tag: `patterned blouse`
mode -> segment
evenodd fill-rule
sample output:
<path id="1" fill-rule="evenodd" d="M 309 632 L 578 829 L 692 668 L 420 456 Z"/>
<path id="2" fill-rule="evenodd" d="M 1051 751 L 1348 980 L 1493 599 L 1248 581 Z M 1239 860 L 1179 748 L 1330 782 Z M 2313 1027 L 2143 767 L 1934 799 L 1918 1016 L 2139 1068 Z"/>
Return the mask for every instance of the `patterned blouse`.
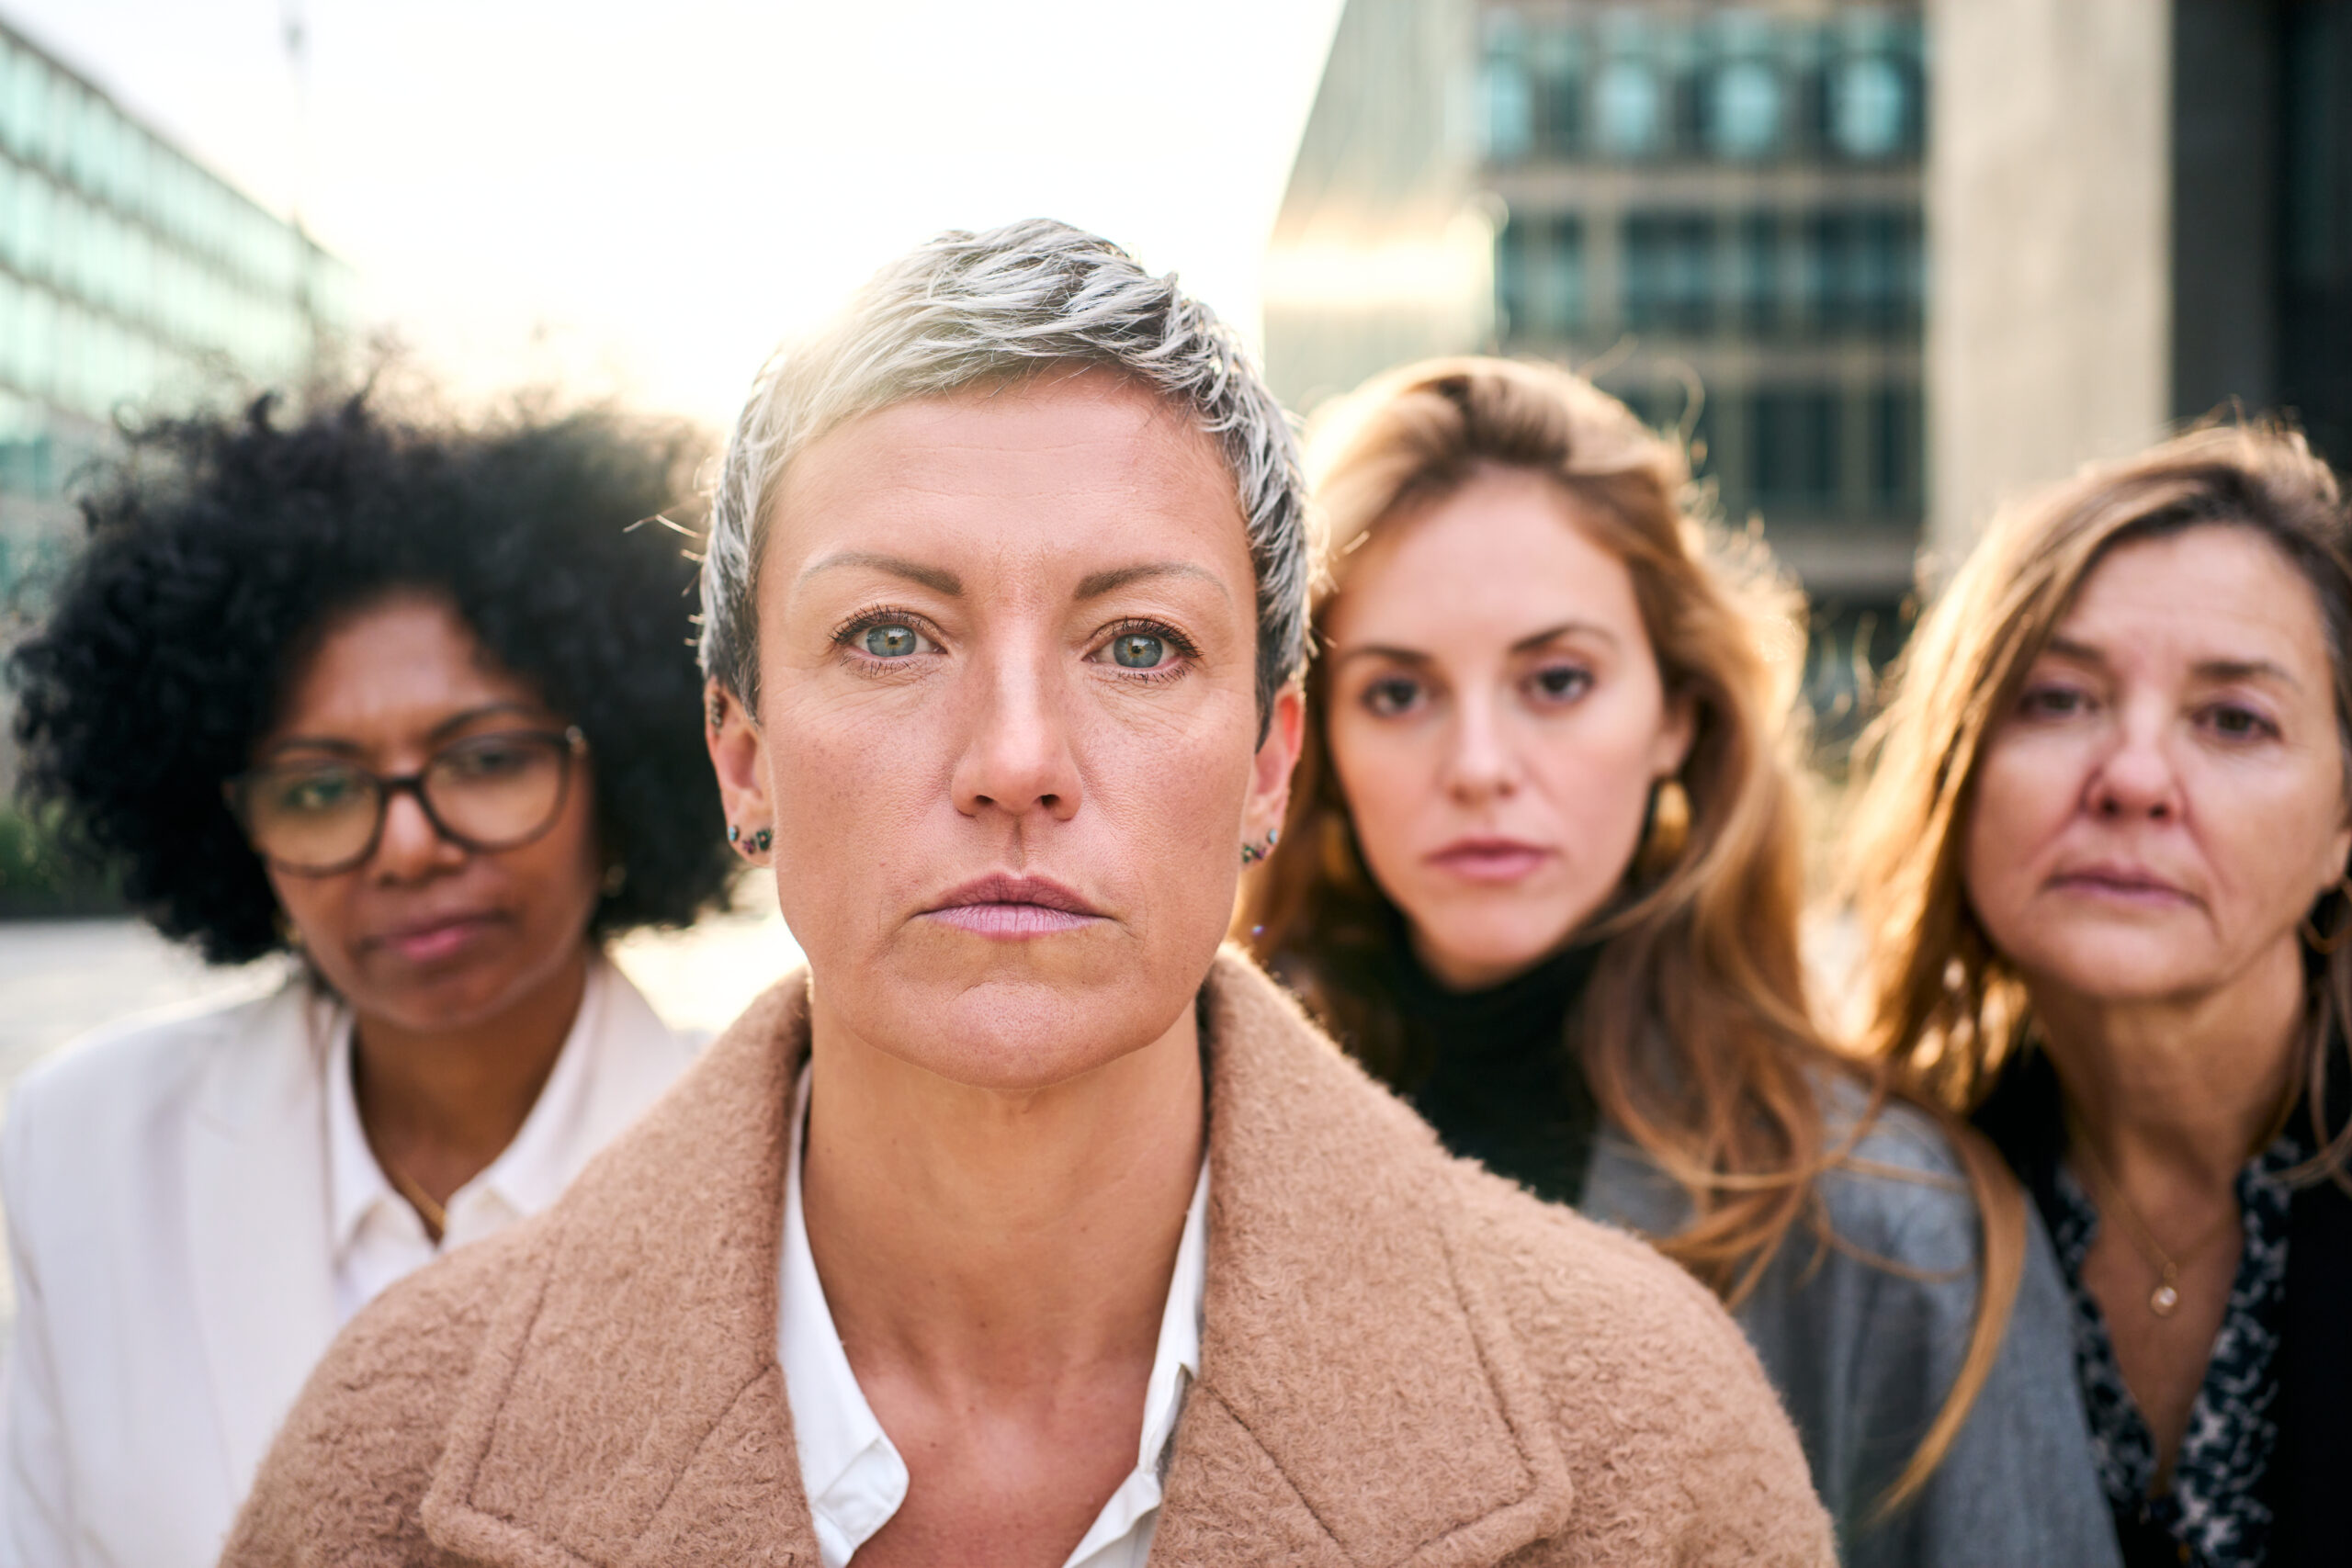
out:
<path id="1" fill-rule="evenodd" d="M 2272 1409 L 2278 1386 L 2273 1373 L 2286 1281 L 2290 1189 L 2281 1177 L 2311 1155 L 2295 1135 L 2281 1135 L 2244 1168 L 2235 1182 L 2245 1241 L 2221 1327 L 2177 1456 L 2169 1492 L 2151 1496 L 2158 1462 L 2152 1435 L 2121 1377 L 2100 1307 L 2082 1283 L 2082 1267 L 2098 1231 L 2098 1209 L 2062 1158 L 2052 1157 L 2034 1189 L 2075 1303 L 2075 1360 L 2103 1487 L 2112 1507 L 2127 1563 L 2167 1562 L 2200 1568 L 2258 1568 L 2265 1562 L 2273 1515 L 2264 1484 L 2278 1431 Z"/>

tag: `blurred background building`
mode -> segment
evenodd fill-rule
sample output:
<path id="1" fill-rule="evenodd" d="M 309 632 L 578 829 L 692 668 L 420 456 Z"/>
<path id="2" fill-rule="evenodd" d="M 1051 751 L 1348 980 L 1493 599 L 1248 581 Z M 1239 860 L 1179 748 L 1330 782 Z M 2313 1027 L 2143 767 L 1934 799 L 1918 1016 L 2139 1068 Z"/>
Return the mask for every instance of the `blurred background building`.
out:
<path id="1" fill-rule="evenodd" d="M 1278 390 L 1303 411 L 1403 357 L 1480 349 L 1556 359 L 1589 372 L 1659 426 L 1682 431 L 1729 524 L 1757 519 L 1816 607 L 1809 690 L 1827 716 L 1847 712 L 1859 657 L 1876 663 L 1898 644 L 1921 544 L 1960 545 L 1996 502 L 2227 402 L 2294 412 L 2338 463 L 2352 457 L 2352 4 L 2345 0 L 1348 0 L 1269 249 L 1264 302 L 1266 361 Z"/>
<path id="2" fill-rule="evenodd" d="M 351 273 L 294 225 L 264 209 L 143 124 L 132 112 L 0 19 L 0 608 L 23 613 L 25 595 L 63 555 L 70 537 L 62 491 L 75 469 L 104 439 L 118 406 L 164 407 L 228 379 L 261 386 L 298 379 L 350 320 Z"/>
<path id="3" fill-rule="evenodd" d="M 1998 501 L 2229 403 L 2292 412 L 2338 469 L 2352 463 L 2352 4 L 2338 0 L 1944 0 L 1931 9 L 1936 85 L 1928 178 L 1934 287 L 1929 333 L 1931 535 L 1947 559 Z"/>
<path id="4" fill-rule="evenodd" d="M 119 406 L 153 413 L 224 385 L 265 386 L 299 380 L 351 321 L 351 271 L 291 223 L 264 209 L 145 125 L 103 90 L 0 20 L 0 648 L 39 606 L 42 588 L 69 557 L 74 532 L 65 486 L 107 438 Z M 10 742 L 0 732 L 0 787 L 10 777 Z"/>

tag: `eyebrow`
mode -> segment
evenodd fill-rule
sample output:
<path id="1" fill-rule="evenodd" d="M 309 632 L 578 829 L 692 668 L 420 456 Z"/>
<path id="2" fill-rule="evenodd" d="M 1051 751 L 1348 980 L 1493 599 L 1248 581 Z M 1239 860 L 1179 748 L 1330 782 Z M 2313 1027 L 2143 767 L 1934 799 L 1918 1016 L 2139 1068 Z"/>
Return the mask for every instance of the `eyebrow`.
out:
<path id="1" fill-rule="evenodd" d="M 439 723 L 425 734 L 427 741 L 436 741 L 485 718 L 505 714 L 539 717 L 542 711 L 532 704 L 515 700 L 503 700 L 466 709 Z M 260 754 L 266 758 L 292 750 L 312 750 L 350 756 L 359 756 L 366 749 L 356 743 L 338 738 L 293 735 L 269 744 Z"/>
<path id="2" fill-rule="evenodd" d="M 1514 655 L 1533 651 L 1565 636 L 1580 632 L 1615 647 L 1620 640 L 1614 633 L 1596 624 L 1583 621 L 1568 621 L 1514 640 L 1508 650 Z M 1332 660 L 1334 667 L 1358 657 L 1377 656 L 1406 664 L 1423 665 L 1433 662 L 1433 656 L 1419 650 L 1389 645 L 1364 644 L 1340 651 Z"/>
<path id="3" fill-rule="evenodd" d="M 885 553 L 854 550 L 837 552 L 816 560 L 802 570 L 797 581 L 804 581 L 822 572 L 838 569 L 863 568 L 899 577 L 951 598 L 960 598 L 965 592 L 960 578 L 950 571 Z"/>
<path id="4" fill-rule="evenodd" d="M 1073 595 L 1075 601 L 1081 602 L 1102 596 L 1138 581 L 1165 577 L 1187 577 L 1207 581 L 1231 601 L 1231 594 L 1226 584 L 1212 572 L 1193 563 L 1177 559 L 1136 564 L 1092 573 L 1081 580 Z"/>
<path id="5" fill-rule="evenodd" d="M 2201 680 L 2222 682 L 2269 680 L 2299 692 L 2301 685 L 2286 668 L 2270 660 L 2225 658 L 2199 660 L 2190 666 L 2192 674 Z M 2046 649 L 2058 656 L 2102 669 L 2109 668 L 2109 661 L 2099 649 L 2062 637 L 2052 637 Z"/>

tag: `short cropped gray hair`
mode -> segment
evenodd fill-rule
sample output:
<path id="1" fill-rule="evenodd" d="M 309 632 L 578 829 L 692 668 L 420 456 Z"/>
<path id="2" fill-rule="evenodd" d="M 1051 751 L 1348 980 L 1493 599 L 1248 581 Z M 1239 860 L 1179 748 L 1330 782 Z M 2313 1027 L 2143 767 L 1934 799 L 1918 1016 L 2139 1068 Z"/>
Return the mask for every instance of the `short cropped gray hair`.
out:
<path id="1" fill-rule="evenodd" d="M 1306 601 L 1310 565 L 1304 485 L 1292 428 L 1234 333 L 1168 276 L 1153 278 L 1127 252 L 1102 238 L 1055 220 L 1031 220 L 980 233 L 948 231 L 881 270 L 852 299 L 842 318 L 808 342 L 779 351 L 761 371 L 730 437 L 714 493 L 702 579 L 702 669 L 755 711 L 758 699 L 757 573 L 771 509 L 786 468 L 809 445 L 847 420 L 910 400 L 1016 379 L 1052 365 L 1111 368 L 1159 392 L 1216 442 L 1234 478 L 1257 581 L 1257 698 L 1262 723 L 1278 691 L 1299 671 L 1306 654 Z"/>

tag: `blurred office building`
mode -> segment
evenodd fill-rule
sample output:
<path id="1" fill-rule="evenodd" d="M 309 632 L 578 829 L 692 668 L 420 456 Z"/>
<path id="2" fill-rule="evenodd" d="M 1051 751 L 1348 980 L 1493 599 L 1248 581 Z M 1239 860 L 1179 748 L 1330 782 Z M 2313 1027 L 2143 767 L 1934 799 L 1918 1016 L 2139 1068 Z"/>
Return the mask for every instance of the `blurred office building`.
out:
<path id="1" fill-rule="evenodd" d="M 298 380 L 352 320 L 352 275 L 342 262 L 148 127 L 100 88 L 0 19 L 0 647 L 70 552 L 74 529 L 65 487 L 107 438 L 118 409 L 164 410 L 223 385 L 268 385 Z"/>
<path id="2" fill-rule="evenodd" d="M 2287 412 L 2338 467 L 2352 465 L 2352 0 L 1348 0 L 1268 252 L 1265 350 L 1276 388 L 1303 410 L 1398 359 L 1480 348 L 1559 359 L 1589 370 L 1660 425 L 1685 427 L 1729 523 L 1756 517 L 1815 600 L 1813 696 L 1834 713 L 1860 652 L 1883 657 L 1897 637 L 1924 523 L 1931 579 L 1953 559 L 1997 503 L 2233 402 L 2250 412 Z"/>
<path id="3" fill-rule="evenodd" d="M 1729 6 L 1689 0 L 1348 0 L 1270 247 L 1265 293 L 1265 355 L 1276 389 L 1303 411 L 1385 366 L 1419 355 L 1486 349 L 1556 360 L 1588 372 L 1657 425 L 1683 432 L 1728 524 L 1757 519 L 1818 606 L 1810 683 L 1816 704 L 1836 710 L 1858 651 L 1885 653 L 1897 633 L 1923 517 L 1924 160 L 1928 118 L 1925 31 L 1917 6 L 1785 0 Z"/>
<path id="4" fill-rule="evenodd" d="M 1932 536 L 1949 560 L 1999 501 L 2070 471 L 2086 459 L 2132 451 L 2175 424 L 2234 401 L 2249 412 L 2289 411 L 2340 470 L 2352 465 L 2352 0 L 1940 0 L 1933 9 L 1936 96 L 1928 180 L 1935 288 L 1928 336 Z"/>

